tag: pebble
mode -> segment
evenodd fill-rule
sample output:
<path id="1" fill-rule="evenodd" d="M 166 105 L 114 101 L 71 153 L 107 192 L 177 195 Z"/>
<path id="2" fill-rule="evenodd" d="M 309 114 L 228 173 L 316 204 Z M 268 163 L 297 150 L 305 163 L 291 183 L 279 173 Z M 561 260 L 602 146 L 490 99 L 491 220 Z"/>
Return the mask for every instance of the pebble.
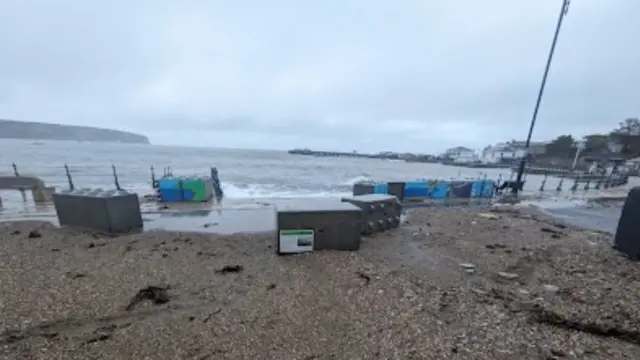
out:
<path id="1" fill-rule="evenodd" d="M 559 291 L 559 287 L 554 285 L 548 284 L 543 285 L 543 286 L 546 291 L 554 293 Z"/>
<path id="2" fill-rule="evenodd" d="M 491 213 L 480 213 L 476 216 L 491 220 L 495 220 L 499 219 L 499 216 Z"/>
<path id="3" fill-rule="evenodd" d="M 461 263 L 460 266 L 461 267 L 465 269 L 472 269 L 472 270 L 476 268 L 477 267 L 473 264 L 469 263 Z"/>
<path id="4" fill-rule="evenodd" d="M 516 279 L 520 276 L 518 274 L 506 272 L 499 272 L 498 275 L 499 276 L 504 279 L 511 280 Z"/>

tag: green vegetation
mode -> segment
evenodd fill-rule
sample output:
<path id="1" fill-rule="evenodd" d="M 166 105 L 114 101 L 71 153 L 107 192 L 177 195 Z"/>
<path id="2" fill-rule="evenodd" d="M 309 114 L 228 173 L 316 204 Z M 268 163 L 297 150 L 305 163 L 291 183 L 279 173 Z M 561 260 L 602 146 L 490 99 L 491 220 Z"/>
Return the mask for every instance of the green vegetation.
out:
<path id="1" fill-rule="evenodd" d="M 634 158 L 640 156 L 640 119 L 636 118 L 628 118 L 621 122 L 618 127 L 607 134 L 591 134 L 586 136 L 582 139 L 584 147 L 582 154 L 585 156 L 620 156 L 626 158 Z M 578 141 L 571 135 L 561 135 L 546 145 L 546 157 L 565 158 L 570 158 L 575 156 Z"/>

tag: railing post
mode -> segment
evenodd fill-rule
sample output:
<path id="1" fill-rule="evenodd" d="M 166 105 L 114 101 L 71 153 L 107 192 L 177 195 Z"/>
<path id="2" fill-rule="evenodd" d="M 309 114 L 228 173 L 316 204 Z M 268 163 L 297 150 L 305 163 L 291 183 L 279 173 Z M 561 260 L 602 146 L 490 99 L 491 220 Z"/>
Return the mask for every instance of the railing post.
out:
<path id="1" fill-rule="evenodd" d="M 75 190 L 75 189 L 70 172 L 69 168 L 67 164 L 64 165 L 64 166 L 66 174 L 68 181 L 69 188 L 71 191 Z"/>
<path id="2" fill-rule="evenodd" d="M 563 172 L 562 171 L 560 180 L 556 188 L 557 193 L 558 192 L 562 191 L 563 182 L 565 174 L 565 172 Z"/>
<path id="3" fill-rule="evenodd" d="M 112 167 L 112 173 L 114 178 L 114 182 L 116 189 L 116 190 L 121 191 L 122 189 L 120 186 L 118 177 L 117 173 L 116 168 L 113 164 Z"/>
<path id="4" fill-rule="evenodd" d="M 612 187 L 613 187 L 612 180 L 613 171 L 612 173 L 608 175 L 605 185 L 605 189 Z"/>
<path id="5" fill-rule="evenodd" d="M 15 162 L 13 162 L 12 165 L 13 171 L 15 176 L 18 177 L 20 176 L 18 171 L 17 166 Z M 26 194 L 24 189 L 19 189 L 23 200 L 25 203 L 27 200 Z"/>
<path id="6" fill-rule="evenodd" d="M 542 192 L 544 191 L 544 188 L 547 180 L 548 174 L 545 174 L 542 182 L 540 186 L 540 187 L 539 191 Z"/>
<path id="7" fill-rule="evenodd" d="M 577 190 L 579 178 L 579 175 L 576 175 L 575 179 L 574 177 L 574 182 L 571 188 L 569 189 L 573 192 L 575 192 Z"/>
<path id="8" fill-rule="evenodd" d="M 595 190 L 599 190 L 601 187 L 604 179 L 604 175 L 600 177 L 597 182 L 594 188 Z"/>
<path id="9" fill-rule="evenodd" d="M 152 165 L 150 168 L 151 176 L 152 188 L 155 189 L 157 188 L 157 181 L 155 175 L 154 167 Z"/>

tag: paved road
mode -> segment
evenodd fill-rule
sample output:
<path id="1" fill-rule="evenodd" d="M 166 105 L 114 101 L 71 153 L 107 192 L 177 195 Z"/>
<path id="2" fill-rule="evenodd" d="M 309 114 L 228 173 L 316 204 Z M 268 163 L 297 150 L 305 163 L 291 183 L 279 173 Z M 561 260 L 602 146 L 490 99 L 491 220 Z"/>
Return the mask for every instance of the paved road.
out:
<path id="1" fill-rule="evenodd" d="M 587 207 L 577 207 L 563 208 L 547 209 L 542 211 L 548 214 L 561 219 L 570 224 L 588 229 L 602 231 L 615 234 L 622 208 L 622 203 L 614 203 L 605 205 L 594 205 Z"/>

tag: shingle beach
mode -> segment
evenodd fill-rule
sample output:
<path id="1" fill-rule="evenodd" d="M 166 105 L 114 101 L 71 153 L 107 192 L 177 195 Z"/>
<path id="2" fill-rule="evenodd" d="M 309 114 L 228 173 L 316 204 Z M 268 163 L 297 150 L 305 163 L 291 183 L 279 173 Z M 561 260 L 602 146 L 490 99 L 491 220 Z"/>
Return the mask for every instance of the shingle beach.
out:
<path id="1" fill-rule="evenodd" d="M 398 229 L 364 239 L 359 252 L 320 251 L 304 255 L 277 257 L 274 234 L 219 235 L 186 233 L 152 232 L 114 237 L 68 229 L 58 229 L 45 223 L 27 222 L 0 223 L 0 359 L 275 359 L 279 360 L 344 359 L 640 359 L 640 266 L 611 249 L 611 235 L 572 228 L 531 211 L 513 209 L 426 208 L 411 210 L 407 223 Z"/>

